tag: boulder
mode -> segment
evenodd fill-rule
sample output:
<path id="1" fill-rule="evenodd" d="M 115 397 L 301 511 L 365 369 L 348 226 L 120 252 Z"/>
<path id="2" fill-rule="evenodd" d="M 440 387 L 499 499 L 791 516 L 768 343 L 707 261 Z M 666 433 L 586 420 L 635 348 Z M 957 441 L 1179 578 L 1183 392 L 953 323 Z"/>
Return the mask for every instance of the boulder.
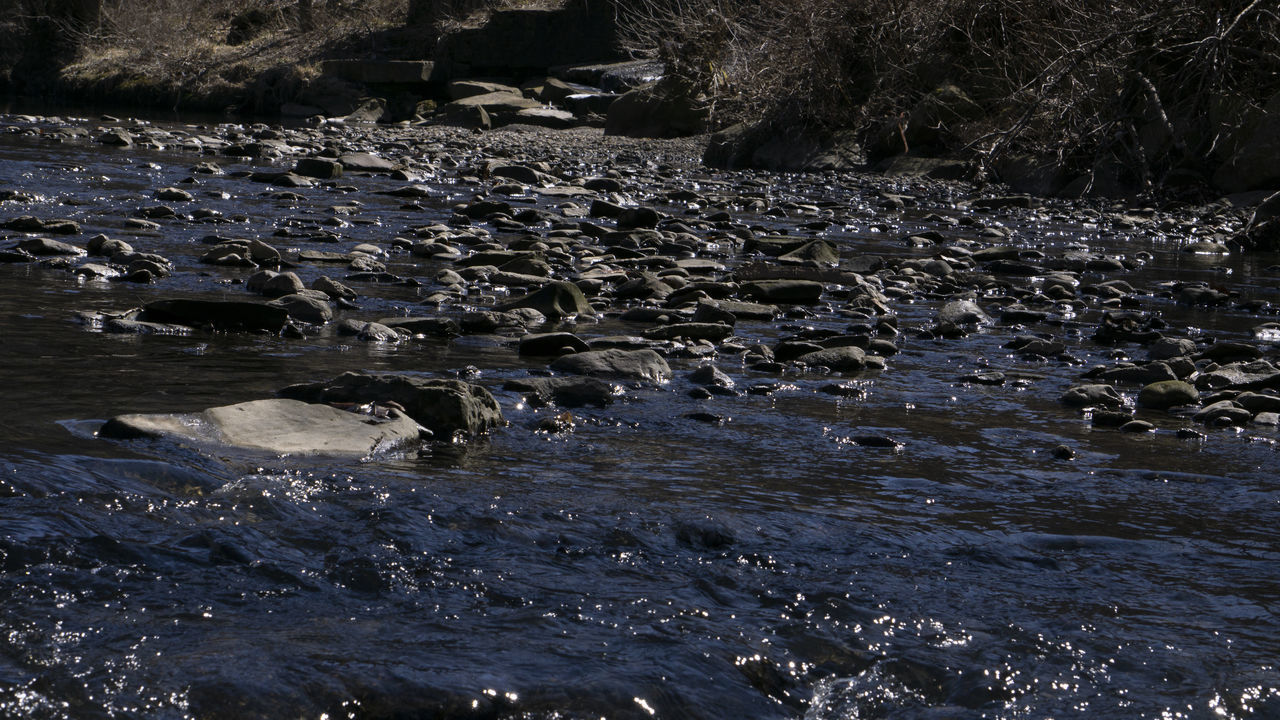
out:
<path id="1" fill-rule="evenodd" d="M 1193 420 L 1198 422 L 1238 426 L 1246 424 L 1253 418 L 1253 413 L 1230 400 L 1223 400 L 1204 407 L 1193 416 Z"/>
<path id="2" fill-rule="evenodd" d="M 578 315 L 589 316 L 594 315 L 594 311 L 579 288 L 575 284 L 565 281 L 554 281 L 531 293 L 496 306 L 495 310 L 502 312 L 511 311 L 522 308 L 532 308 L 548 318 L 559 318 Z"/>
<path id="3" fill-rule="evenodd" d="M 1 223 L 0 228 L 22 232 L 61 234 L 79 234 L 81 230 L 80 225 L 75 221 L 64 219 L 45 220 L 31 216 L 20 216 Z"/>
<path id="4" fill-rule="evenodd" d="M 341 403 L 397 403 L 409 417 L 433 432 L 437 438 L 446 439 L 456 434 L 477 435 L 505 424 L 499 405 L 487 389 L 458 380 L 432 379 L 401 375 L 377 375 L 348 372 L 330 381 L 292 385 L 278 392 L 282 397 L 312 402 Z"/>
<path id="5" fill-rule="evenodd" d="M 795 279 L 762 279 L 741 284 L 741 291 L 744 296 L 761 302 L 772 303 L 805 304 L 816 304 L 820 300 L 824 287 L 821 282 Z"/>
<path id="6" fill-rule="evenodd" d="M 834 266 L 839 264 L 840 257 L 838 251 L 834 245 L 824 240 L 814 240 L 779 256 L 778 260 L 784 263 L 823 266 Z"/>
<path id="7" fill-rule="evenodd" d="M 664 138 L 697 135 L 707 131 L 710 113 L 708 104 L 692 98 L 687 90 L 672 82 L 660 81 L 628 91 L 609 106 L 604 133 L 611 135 Z"/>
<path id="8" fill-rule="evenodd" d="M 289 294 L 268 303 L 285 309 L 290 317 L 299 321 L 314 325 L 322 325 L 333 319 L 334 311 L 324 293 L 316 291 L 305 291 L 301 293 Z M 313 296 L 308 292 L 318 292 L 320 297 Z"/>
<path id="9" fill-rule="evenodd" d="M 980 325 L 987 325 L 992 323 L 992 319 L 976 302 L 969 300 L 954 300 L 947 303 L 937 312 L 937 328 L 943 335 L 952 335 Z"/>
<path id="10" fill-rule="evenodd" d="M 1139 392 L 1137 403 L 1140 407 L 1163 410 L 1182 405 L 1195 404 L 1199 399 L 1199 393 L 1194 386 L 1186 382 L 1175 380 L 1166 380 L 1147 385 Z"/>
<path id="11" fill-rule="evenodd" d="M 844 372 L 863 370 L 867 364 L 865 352 L 861 348 L 854 346 L 844 346 L 806 353 L 796 358 L 796 362 L 811 367 L 827 367 L 832 370 Z"/>
<path id="12" fill-rule="evenodd" d="M 520 111 L 543 107 L 538 101 L 525 97 L 517 92 L 491 92 L 455 100 L 440 107 L 437 113 L 449 119 L 468 118 L 483 110 L 483 117 L 487 117 L 493 125 L 499 125 L 508 122 Z"/>
<path id="13" fill-rule="evenodd" d="M 563 356 L 552 362 L 550 368 L 555 371 L 578 375 L 625 380 L 647 381 L 657 383 L 666 382 L 671 376 L 671 369 L 661 355 L 651 349 L 628 350 L 616 349 L 606 349 L 573 354 Z"/>
<path id="14" fill-rule="evenodd" d="M 21 241 L 16 245 L 17 249 L 35 256 L 77 256 L 86 254 L 85 250 L 74 245 L 46 238 L 29 238 Z"/>
<path id="15" fill-rule="evenodd" d="M 335 179 L 341 177 L 344 169 L 341 162 L 326 158 L 314 157 L 306 157 L 298 160 L 293 171 L 296 175 L 320 179 Z"/>
<path id="16" fill-rule="evenodd" d="M 527 355 L 538 356 L 556 356 L 568 353 L 584 352 L 590 349 L 589 345 L 583 340 L 574 334 L 566 332 L 528 334 L 521 337 L 518 346 L 518 353 L 523 356 Z"/>
<path id="17" fill-rule="evenodd" d="M 162 438 L 202 445 L 238 448 L 281 455 L 336 455 L 367 456 L 411 447 L 420 442 L 422 431 L 417 422 L 395 408 L 385 408 L 377 415 L 353 413 L 327 405 L 313 404 L 290 399 L 266 399 L 213 408 L 194 414 L 143 414 L 121 415 L 107 421 L 98 432 L 101 437 L 121 439 L 144 438 Z"/>

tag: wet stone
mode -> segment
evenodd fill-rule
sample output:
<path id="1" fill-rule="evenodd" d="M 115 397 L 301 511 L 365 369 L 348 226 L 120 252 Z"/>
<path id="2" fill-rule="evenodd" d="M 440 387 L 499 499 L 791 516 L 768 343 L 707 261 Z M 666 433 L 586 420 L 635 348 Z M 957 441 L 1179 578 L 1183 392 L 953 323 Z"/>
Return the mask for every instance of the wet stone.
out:
<path id="1" fill-rule="evenodd" d="M 662 383 L 671 378 L 671 369 L 661 355 L 651 349 L 631 350 L 610 349 L 592 351 L 563 356 L 551 363 L 550 370 L 573 374 L 624 380 L 632 380 Z"/>
<path id="2" fill-rule="evenodd" d="M 1199 401 L 1199 393 L 1194 386 L 1189 383 L 1177 380 L 1166 380 L 1147 385 L 1138 393 L 1137 404 L 1141 407 L 1162 410 L 1177 406 L 1194 404 Z"/>
<path id="3" fill-rule="evenodd" d="M 1124 406 L 1124 400 L 1112 386 L 1104 384 L 1086 384 L 1070 388 L 1061 395 L 1059 399 L 1063 404 L 1076 407 L 1095 406 L 1110 408 L 1118 408 Z"/>
<path id="4" fill-rule="evenodd" d="M 519 338 L 518 353 L 523 356 L 557 356 L 573 353 L 590 351 L 590 347 L 586 342 L 574 334 L 566 332 L 555 332 L 551 333 L 529 334 Z"/>

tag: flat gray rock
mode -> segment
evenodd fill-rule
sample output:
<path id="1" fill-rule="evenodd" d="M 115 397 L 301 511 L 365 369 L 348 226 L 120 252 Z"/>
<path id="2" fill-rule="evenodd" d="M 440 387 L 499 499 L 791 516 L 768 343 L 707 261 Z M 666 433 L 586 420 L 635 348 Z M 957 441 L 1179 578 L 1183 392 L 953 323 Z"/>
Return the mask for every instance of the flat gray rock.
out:
<path id="1" fill-rule="evenodd" d="M 123 439 L 138 438 L 163 438 L 202 445 L 238 448 L 281 455 L 326 455 L 365 456 L 409 447 L 419 442 L 421 429 L 415 421 L 396 409 L 388 409 L 384 418 L 349 412 L 328 405 L 314 404 L 288 399 L 266 399 L 213 408 L 197 413 L 175 414 L 135 414 L 116 416 L 103 425 L 99 432 L 100 437 Z"/>

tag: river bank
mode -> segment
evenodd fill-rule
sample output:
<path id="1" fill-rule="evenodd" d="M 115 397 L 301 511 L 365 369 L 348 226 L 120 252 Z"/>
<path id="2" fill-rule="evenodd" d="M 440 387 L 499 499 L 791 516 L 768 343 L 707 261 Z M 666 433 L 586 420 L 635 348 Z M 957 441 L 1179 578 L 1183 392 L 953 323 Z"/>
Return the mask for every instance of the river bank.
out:
<path id="1" fill-rule="evenodd" d="M 657 141 L 519 126 L 491 130 L 329 123 L 314 128 L 5 115 L 0 121 L 4 374 L 17 380 L 3 398 L 0 499 L 13 523 L 0 533 L 0 585 L 14 603 L 0 624 L 0 710 L 16 716 L 274 717 L 285 713 L 364 717 L 923 717 L 938 713 L 1037 717 L 1088 712 L 1100 717 L 1263 713 L 1276 702 L 1274 518 L 1277 256 L 1230 251 L 1258 197 L 1167 207 L 1039 199 L 973 184 L 839 172 L 788 174 L 711 170 L 700 163 L 700 138 Z M 140 413 L 165 417 L 272 398 L 289 386 L 332 382 L 347 372 L 466 383 L 493 398 L 503 419 L 479 434 L 437 432 L 418 446 L 360 457 L 270 454 L 213 438 L 108 439 L 99 434 L 109 417 Z M 217 317 L 162 318 L 156 303 L 193 301 L 286 319 L 270 333 Z M 630 359 L 600 370 L 602 352 Z M 553 302 L 523 302 L 553 287 Z"/>

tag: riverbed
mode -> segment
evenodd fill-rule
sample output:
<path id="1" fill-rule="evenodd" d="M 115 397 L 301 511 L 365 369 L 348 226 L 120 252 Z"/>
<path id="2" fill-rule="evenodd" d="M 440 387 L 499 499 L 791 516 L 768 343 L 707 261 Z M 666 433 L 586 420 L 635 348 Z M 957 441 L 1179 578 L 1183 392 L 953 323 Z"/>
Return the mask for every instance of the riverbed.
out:
<path id="1" fill-rule="evenodd" d="M 209 235 L 258 238 L 289 250 L 342 251 L 369 242 L 398 283 L 352 284 L 361 297 L 338 315 L 366 319 L 421 313 L 445 261 L 398 252 L 393 241 L 415 227 L 456 222 L 456 207 L 494 188 L 474 162 L 483 155 L 525 163 L 562 154 L 559 178 L 621 170 L 619 199 L 693 221 L 722 211 L 757 232 L 815 236 L 839 248 L 842 266 L 862 268 L 869 257 L 928 259 L 957 237 L 974 249 L 1002 243 L 1047 256 L 1075 246 L 1125 261 L 1120 272 L 1080 272 L 1082 283 L 1122 277 L 1135 291 L 1126 307 L 1154 314 L 1183 335 L 1252 344 L 1273 361 L 1278 350 L 1254 329 L 1277 318 L 1277 257 L 1184 251 L 1214 233 L 1200 215 L 1097 201 L 977 213 L 966 204 L 989 188 L 841 173 L 805 176 L 707 170 L 683 145 L 631 145 L 579 160 L 546 132 L 433 135 L 419 146 L 408 126 L 361 136 L 369 153 L 415 158 L 420 199 L 378 194 L 409 183 L 380 172 L 286 191 L 238 176 L 235 170 L 289 169 L 292 158 L 228 156 L 189 137 L 227 137 L 228 128 L 154 124 L 174 139 L 118 149 L 93 140 L 111 123 L 96 119 L 0 116 L 0 186 L 29 196 L 0 204 L 0 221 L 23 215 L 75 220 L 81 232 L 59 239 L 80 245 L 99 232 L 173 261 L 173 274 L 149 284 L 86 279 L 55 263 L 0 263 L 0 598 L 0 716 L 19 718 L 481 717 L 504 718 L 1262 718 L 1280 713 L 1280 549 L 1276 427 L 1204 425 L 1185 412 L 1137 410 L 1153 429 L 1138 434 L 1099 424 L 1058 398 L 1093 366 L 1144 356 L 1140 346 L 1096 342 L 1099 299 L 1049 306 L 1050 323 L 1029 328 L 987 323 L 958 338 L 929 331 L 946 296 L 905 286 L 887 296 L 896 327 L 884 368 L 837 376 L 784 364 L 767 372 L 739 348 L 840 332 L 866 318 L 838 312 L 840 304 L 787 308 L 774 320 L 739 320 L 734 348 L 662 343 L 672 380 L 625 386 L 622 399 L 605 407 L 543 407 L 504 385 L 546 371 L 503 333 L 366 344 L 322 326 L 294 336 L 237 333 L 111 334 L 85 321 L 86 313 L 124 311 L 161 297 L 243 298 L 250 269 L 203 265 Z M 103 420 L 119 413 L 188 411 L 271 396 L 285 385 L 329 378 L 351 369 L 465 379 L 491 390 L 509 424 L 486 435 L 363 460 L 263 456 L 156 441 L 97 438 Z M 197 199 L 154 227 L 129 222 L 160 187 L 186 187 Z M 556 325 L 587 339 L 638 335 L 645 329 L 610 311 Z M 699 393 L 688 373 L 709 361 L 733 380 L 731 392 Z M 474 297 L 428 310 L 448 318 L 508 296 L 510 289 L 486 286 Z M 1028 332 L 1063 342 L 1064 352 L 1032 357 L 1005 347 Z M 1169 283 L 1202 283 L 1230 298 L 1212 305 L 1185 302 Z M 514 204 L 563 212 L 566 196 L 525 192 Z M 753 260 L 731 246 L 710 257 L 731 270 Z M 995 291 L 974 299 L 995 317 L 1007 302 Z M 344 268 L 298 263 L 304 281 Z M 227 175 L 197 175 L 200 162 L 216 162 Z M 1120 387 L 1130 409 L 1138 387 Z M 998 370 L 1001 384 L 973 380 Z M 942 242 L 908 241 L 934 231 Z"/>

